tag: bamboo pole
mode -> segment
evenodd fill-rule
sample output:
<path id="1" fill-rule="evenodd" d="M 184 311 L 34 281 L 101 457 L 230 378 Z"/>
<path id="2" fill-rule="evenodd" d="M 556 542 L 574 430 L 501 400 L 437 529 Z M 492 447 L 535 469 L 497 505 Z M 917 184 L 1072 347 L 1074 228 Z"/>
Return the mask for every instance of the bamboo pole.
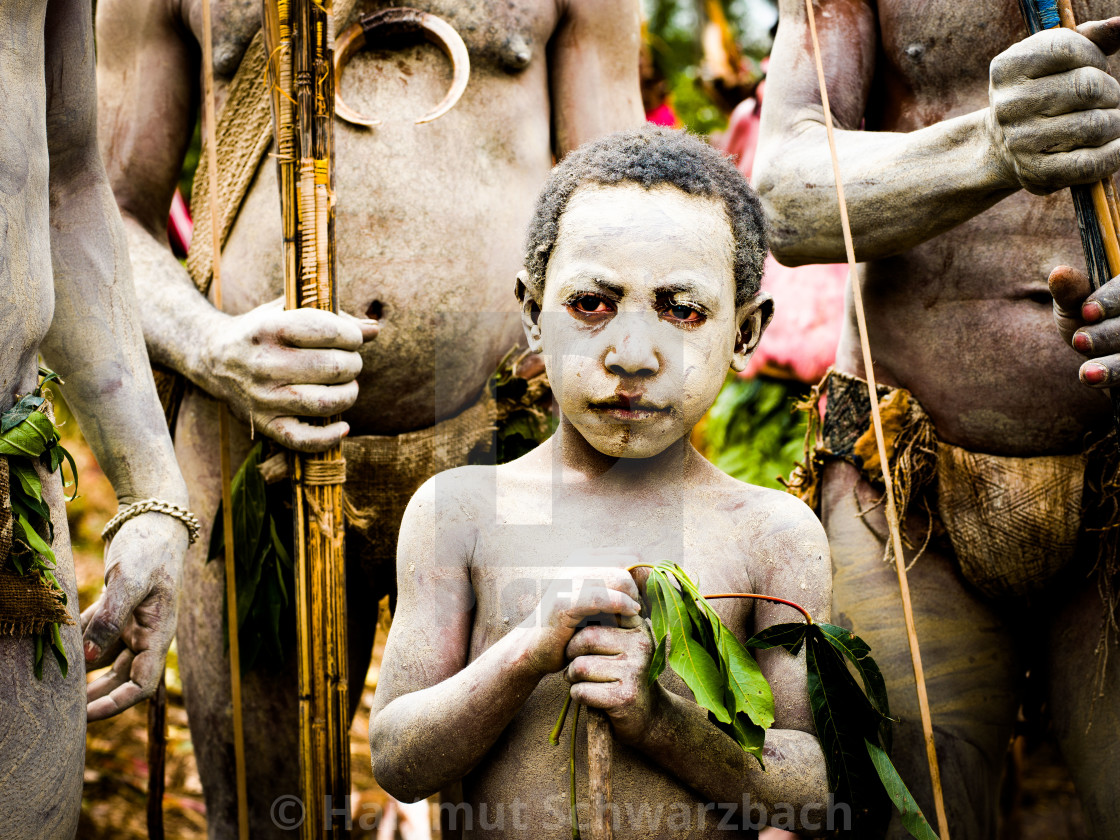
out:
<path id="1" fill-rule="evenodd" d="M 348 837 L 346 808 L 349 792 L 349 717 L 346 620 L 344 528 L 342 485 L 346 471 L 339 444 L 320 454 L 293 457 L 295 524 L 300 767 L 301 787 L 306 816 L 300 832 L 306 840 L 326 834 L 333 837 Z M 331 3 L 318 0 L 264 0 L 263 23 L 270 57 L 269 68 L 282 210 L 286 308 L 311 307 L 338 313 L 333 234 L 333 56 L 334 30 Z"/>
<path id="2" fill-rule="evenodd" d="M 812 0 L 805 0 L 807 15 L 839 205 L 842 230 L 849 267 L 849 278 L 869 393 L 872 422 L 883 475 L 885 491 L 885 511 L 895 562 L 913 670 L 937 820 L 941 840 L 949 840 L 949 832 L 938 760 L 934 738 L 926 684 L 910 594 L 901 537 L 901 525 L 898 515 L 879 408 L 877 388 L 862 299 L 862 292 L 857 275 L 854 247 L 840 169 Z"/>
<path id="3" fill-rule="evenodd" d="M 236 576 L 232 517 L 230 441 L 229 417 L 227 405 L 223 401 L 219 406 L 219 441 L 221 468 L 221 487 L 223 511 L 223 532 L 225 547 L 225 574 L 232 702 L 233 726 L 239 833 L 240 840 L 249 840 L 247 789 L 242 712 L 239 643 L 239 625 L 237 619 Z M 209 199 L 211 211 L 213 244 L 213 281 L 212 286 L 215 308 L 222 311 L 221 256 L 221 235 L 217 205 L 219 200 L 216 126 L 217 122 L 214 93 L 212 45 L 213 41 L 210 0 L 203 0 L 203 22 L 202 55 L 204 94 L 203 99 L 204 121 L 208 139 Z"/>

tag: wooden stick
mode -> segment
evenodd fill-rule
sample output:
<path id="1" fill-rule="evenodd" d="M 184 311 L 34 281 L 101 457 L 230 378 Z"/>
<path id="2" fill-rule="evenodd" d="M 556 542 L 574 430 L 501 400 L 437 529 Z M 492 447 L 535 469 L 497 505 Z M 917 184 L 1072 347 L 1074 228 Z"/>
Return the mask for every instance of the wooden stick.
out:
<path id="1" fill-rule="evenodd" d="M 602 710 L 587 708 L 587 719 L 589 787 L 591 812 L 590 817 L 591 840 L 613 840 L 613 828 L 612 763 L 613 741 L 608 716 Z"/>
<path id="2" fill-rule="evenodd" d="M 149 770 L 147 809 L 147 820 L 148 840 L 164 840 L 163 810 L 162 806 L 165 788 L 166 736 L 166 706 L 167 702 L 166 676 L 162 676 L 155 695 L 148 702 L 148 728 L 149 738 L 147 750 L 147 758 Z"/>
<path id="3" fill-rule="evenodd" d="M 871 415 L 885 487 L 885 512 L 891 539 L 915 681 L 936 813 L 941 840 L 949 840 L 949 832 L 924 674 L 909 589 L 901 536 L 901 525 L 897 511 L 878 402 L 878 396 L 860 284 L 857 276 L 854 246 L 844 192 L 812 0 L 805 0 L 827 134 L 839 204 L 842 229 L 849 269 L 849 284 L 852 292 L 870 401 Z"/>
<path id="4" fill-rule="evenodd" d="M 231 490 L 232 472 L 230 456 L 230 436 L 228 406 L 222 401 L 219 405 L 219 442 L 221 466 L 221 485 L 223 512 L 223 532 L 225 547 L 225 573 L 233 722 L 233 730 L 238 811 L 239 839 L 249 839 L 249 821 L 242 713 L 239 644 L 239 626 L 237 618 L 236 578 Z M 221 258 L 221 216 L 218 211 L 218 171 L 216 126 L 217 122 L 214 92 L 212 45 L 213 41 L 210 0 L 203 0 L 203 25 L 202 52 L 204 95 L 204 120 L 208 142 L 209 195 L 213 256 L 213 291 L 215 308 L 222 311 Z"/>

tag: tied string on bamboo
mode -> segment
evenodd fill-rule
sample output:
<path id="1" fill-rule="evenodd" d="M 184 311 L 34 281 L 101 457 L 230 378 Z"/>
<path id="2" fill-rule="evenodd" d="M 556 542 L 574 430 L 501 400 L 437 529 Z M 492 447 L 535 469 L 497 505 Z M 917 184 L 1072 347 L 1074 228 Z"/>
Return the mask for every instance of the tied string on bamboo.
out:
<path id="1" fill-rule="evenodd" d="M 312 494 L 306 488 L 340 485 L 346 482 L 346 458 L 339 458 L 330 460 L 306 460 L 302 466 L 302 480 L 304 500 L 311 512 L 310 519 L 323 537 L 338 545 L 342 545 L 341 526 L 336 525 L 336 518 L 333 511 L 320 505 Z M 349 518 L 344 509 L 345 520 Z"/>
<path id="2" fill-rule="evenodd" d="M 857 272 L 853 237 L 845 197 L 821 52 L 812 0 L 805 0 L 805 5 L 839 207 L 839 213 L 849 270 L 848 281 L 856 317 L 876 445 L 883 471 L 885 514 L 892 546 L 913 670 L 940 839 L 949 840 L 950 836 L 929 706 L 928 695 L 913 612 L 903 549 L 902 531 L 895 496 L 879 408 L 878 395 L 861 288 Z"/>

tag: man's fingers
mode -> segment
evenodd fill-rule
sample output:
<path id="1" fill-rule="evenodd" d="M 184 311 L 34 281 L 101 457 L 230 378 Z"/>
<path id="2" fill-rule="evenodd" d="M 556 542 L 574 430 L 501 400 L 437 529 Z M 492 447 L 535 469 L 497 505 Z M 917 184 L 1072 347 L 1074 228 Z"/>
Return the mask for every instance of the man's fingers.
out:
<path id="1" fill-rule="evenodd" d="M 263 427 L 264 432 L 287 448 L 302 452 L 313 453 L 325 451 L 339 442 L 349 431 L 349 426 L 344 420 L 322 426 L 305 422 L 296 416 L 275 417 Z"/>
<path id="2" fill-rule="evenodd" d="M 303 308 L 284 312 L 279 316 L 275 334 L 279 340 L 292 346 L 306 348 L 330 348 L 353 351 L 359 350 L 364 342 L 363 330 L 357 325 L 357 319 L 344 318 L 332 313 L 312 308 Z"/>
<path id="3" fill-rule="evenodd" d="M 1079 309 L 1080 316 L 1086 323 L 1093 324 L 1103 320 L 1120 316 L 1120 278 L 1113 278 L 1088 296 L 1081 305 Z"/>
<path id="4" fill-rule="evenodd" d="M 1082 270 L 1064 265 L 1059 265 L 1051 271 L 1048 280 L 1049 289 L 1059 313 L 1065 317 L 1080 318 L 1081 305 L 1092 291 L 1091 285 L 1087 274 Z"/>
<path id="5" fill-rule="evenodd" d="M 1012 45 L 993 61 L 991 68 L 991 80 L 998 85 L 1006 84 L 1017 79 L 1037 79 L 1083 67 L 1093 67 L 1107 71 L 1106 57 L 1095 43 L 1077 32 L 1064 29 L 1050 29 L 1035 34 Z"/>
<path id="6" fill-rule="evenodd" d="M 278 351 L 284 354 L 283 366 L 274 371 L 262 371 L 266 375 L 271 375 L 275 380 L 289 384 L 316 384 L 323 385 L 346 384 L 356 379 L 362 368 L 362 358 L 358 353 L 333 349 L 299 349 Z"/>
<path id="7" fill-rule="evenodd" d="M 380 321 L 373 319 L 361 319 L 344 312 L 340 316 L 352 322 L 358 327 L 362 334 L 363 342 L 367 342 L 376 337 L 380 330 Z"/>
<path id="8" fill-rule="evenodd" d="M 277 386 L 269 390 L 266 397 L 260 403 L 262 408 L 278 415 L 292 415 L 304 417 L 328 417 L 342 413 L 352 407 L 358 396 L 358 384 L 352 380 L 343 384 L 333 385 L 302 384 Z"/>
<path id="9" fill-rule="evenodd" d="M 1106 55 L 1111 55 L 1120 49 L 1120 17 L 1114 17 L 1106 20 L 1085 22 L 1077 26 L 1077 32 L 1092 42 Z"/>
<path id="10" fill-rule="evenodd" d="M 1097 357 L 1120 353 L 1120 319 L 1110 318 L 1100 323 L 1084 326 L 1077 330 L 1073 335 L 1071 344 L 1079 352 L 1090 357 Z"/>
<path id="11" fill-rule="evenodd" d="M 996 103 L 1001 121 L 1005 123 L 1032 118 L 1079 114 L 1096 109 L 1113 109 L 1120 105 L 1120 84 L 1105 71 L 1092 67 L 1081 67 L 1055 75 L 1027 81 L 1000 91 Z M 1055 133 L 1056 124 L 1045 120 L 1038 127 L 1050 134 Z"/>
<path id="12" fill-rule="evenodd" d="M 1085 363 L 1080 368 L 1079 375 L 1081 382 L 1089 387 L 1100 388 L 1113 387 L 1120 383 L 1120 355 L 1101 356 Z"/>
<path id="13" fill-rule="evenodd" d="M 121 633 L 134 610 L 145 594 L 140 592 L 138 587 L 130 585 L 122 576 L 117 575 L 108 582 L 104 593 L 93 609 L 92 614 L 86 622 L 83 637 L 83 644 L 86 662 L 89 667 L 98 667 L 105 662 L 112 651 L 119 649 L 121 642 Z"/>

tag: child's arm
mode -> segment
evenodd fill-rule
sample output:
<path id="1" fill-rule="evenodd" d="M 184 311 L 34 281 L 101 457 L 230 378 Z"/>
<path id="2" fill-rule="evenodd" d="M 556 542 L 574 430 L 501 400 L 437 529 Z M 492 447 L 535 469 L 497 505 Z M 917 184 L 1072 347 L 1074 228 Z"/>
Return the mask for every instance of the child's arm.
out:
<path id="1" fill-rule="evenodd" d="M 758 661 L 773 689 L 776 720 L 766 736 L 764 756 L 766 772 L 728 736 L 716 729 L 700 706 L 663 688 L 660 684 L 645 688 L 652 646 L 648 630 L 589 627 L 579 631 L 568 647 L 573 698 L 608 712 L 616 739 L 643 751 L 646 756 L 699 793 L 705 801 L 740 805 L 745 794 L 774 814 L 777 803 L 788 803 L 799 818 L 814 821 L 825 817 L 829 791 L 823 753 L 813 730 L 808 700 L 804 652 L 795 658 L 779 648 L 758 653 Z M 828 619 L 831 597 L 830 556 L 824 532 L 816 518 L 806 509 L 792 513 L 790 527 L 755 548 L 778 560 L 760 565 L 765 575 L 755 580 L 756 591 L 796 601 L 820 621 Z M 774 624 L 801 620 L 797 612 L 781 605 L 756 602 L 755 630 Z M 737 633 L 741 640 L 753 633 Z"/>
<path id="2" fill-rule="evenodd" d="M 623 550 L 579 558 L 555 577 L 537 609 L 468 665 L 475 594 L 471 586 L 469 563 L 475 541 L 477 519 L 462 514 L 463 495 L 450 489 L 444 473 L 438 498 L 431 480 L 411 500 L 401 526 L 397 568 L 399 597 L 374 699 L 369 734 L 374 774 L 381 787 L 402 801 L 417 801 L 467 774 L 487 752 L 544 676 L 561 670 L 566 664 L 565 648 L 581 620 L 601 612 L 633 617 L 640 613 L 639 591 L 625 568 L 641 560 L 637 555 Z"/>

